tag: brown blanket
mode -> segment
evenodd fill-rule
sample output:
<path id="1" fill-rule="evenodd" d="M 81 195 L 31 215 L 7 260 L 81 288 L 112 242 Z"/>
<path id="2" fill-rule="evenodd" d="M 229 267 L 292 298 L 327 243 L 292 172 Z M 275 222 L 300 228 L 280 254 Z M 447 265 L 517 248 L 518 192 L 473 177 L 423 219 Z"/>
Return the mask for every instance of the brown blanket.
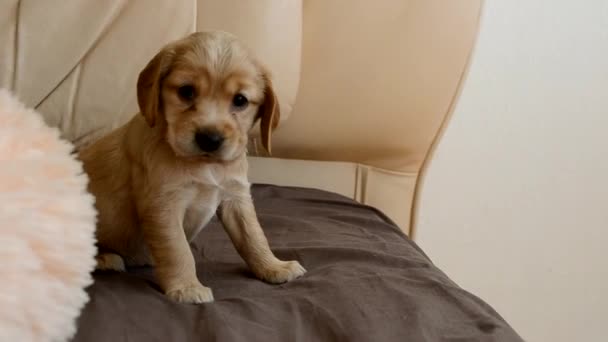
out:
<path id="1" fill-rule="evenodd" d="M 99 342 L 142 341 L 261 341 L 265 342 L 278 341 L 369 341 L 373 342 L 408 341 L 522 341 L 503 319 L 486 303 L 456 285 L 432 263 L 424 253 L 382 214 L 375 210 L 338 195 L 317 190 L 259 185 L 252 188 L 259 217 L 274 251 L 280 259 L 298 259 L 308 271 L 304 277 L 283 285 L 270 285 L 254 278 L 240 258 L 217 220 L 213 220 L 191 245 L 197 262 L 199 279 L 214 290 L 215 302 L 202 305 L 183 305 L 170 302 L 158 291 L 151 268 L 131 269 L 127 274 L 109 273 L 95 273 L 95 283 L 88 289 L 91 299 L 79 320 L 79 330 L 74 341 Z"/>

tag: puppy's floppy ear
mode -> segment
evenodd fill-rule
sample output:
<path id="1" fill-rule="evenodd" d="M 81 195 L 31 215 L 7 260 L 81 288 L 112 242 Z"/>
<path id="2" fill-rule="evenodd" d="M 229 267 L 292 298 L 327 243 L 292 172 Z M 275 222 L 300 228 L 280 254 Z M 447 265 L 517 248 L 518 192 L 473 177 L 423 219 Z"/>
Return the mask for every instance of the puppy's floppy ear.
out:
<path id="1" fill-rule="evenodd" d="M 260 129 L 262 141 L 262 144 L 269 154 L 271 154 L 271 133 L 278 125 L 280 118 L 280 113 L 279 104 L 268 72 L 265 69 L 262 74 L 265 83 L 264 96 L 264 101 L 260 107 L 258 113 L 258 118 L 260 118 Z"/>
<path id="2" fill-rule="evenodd" d="M 139 74 L 137 85 L 137 98 L 141 113 L 150 127 L 154 127 L 161 108 L 160 91 L 162 79 L 168 71 L 170 64 L 170 59 L 173 54 L 172 50 L 165 48 L 156 55 Z"/>

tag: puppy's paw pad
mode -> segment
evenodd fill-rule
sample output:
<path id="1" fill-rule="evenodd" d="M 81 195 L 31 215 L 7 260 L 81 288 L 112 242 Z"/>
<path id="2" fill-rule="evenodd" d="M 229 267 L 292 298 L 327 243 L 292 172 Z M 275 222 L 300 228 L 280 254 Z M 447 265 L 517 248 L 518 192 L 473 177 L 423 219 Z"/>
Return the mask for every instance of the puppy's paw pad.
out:
<path id="1" fill-rule="evenodd" d="M 179 303 L 189 303 L 196 304 L 212 302 L 214 300 L 211 288 L 206 287 L 201 284 L 196 284 L 194 285 L 190 285 L 167 291 L 166 295 L 172 300 Z"/>
<path id="2" fill-rule="evenodd" d="M 126 269 L 125 264 L 123 259 L 120 255 L 113 253 L 103 253 L 96 256 L 97 263 L 96 268 L 97 270 L 108 271 L 113 271 L 124 272 Z"/>
<path id="3" fill-rule="evenodd" d="M 277 284 L 291 281 L 304 275 L 306 271 L 301 265 L 298 261 L 280 261 L 279 263 L 275 264 L 264 269 L 258 272 L 258 276 L 262 279 L 270 283 Z"/>

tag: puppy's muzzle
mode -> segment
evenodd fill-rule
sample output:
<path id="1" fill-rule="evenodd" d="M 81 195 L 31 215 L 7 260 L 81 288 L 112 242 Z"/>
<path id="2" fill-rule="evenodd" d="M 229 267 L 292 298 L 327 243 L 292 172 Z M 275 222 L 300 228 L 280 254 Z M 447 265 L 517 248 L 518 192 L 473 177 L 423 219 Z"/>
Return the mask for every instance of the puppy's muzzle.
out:
<path id="1" fill-rule="evenodd" d="M 195 133 L 195 140 L 196 144 L 202 151 L 210 153 L 218 150 L 222 145 L 225 139 L 223 135 L 219 132 L 215 130 L 203 130 Z"/>

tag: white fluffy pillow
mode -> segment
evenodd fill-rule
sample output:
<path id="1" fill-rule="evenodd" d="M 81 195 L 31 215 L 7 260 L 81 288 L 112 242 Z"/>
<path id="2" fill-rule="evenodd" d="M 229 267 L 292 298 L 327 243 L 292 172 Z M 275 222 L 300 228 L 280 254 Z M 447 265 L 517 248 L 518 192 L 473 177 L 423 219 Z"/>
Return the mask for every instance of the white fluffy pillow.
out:
<path id="1" fill-rule="evenodd" d="M 70 154 L 72 146 L 59 138 L 59 132 L 47 126 L 39 115 L 18 102 L 8 91 L 0 89 L 0 341 L 64 341 L 75 333 L 75 321 L 88 298 L 84 288 L 92 283 L 91 273 L 95 264 L 94 228 L 96 214 L 93 205 L 93 197 L 86 192 L 87 179 L 79 162 Z"/>

